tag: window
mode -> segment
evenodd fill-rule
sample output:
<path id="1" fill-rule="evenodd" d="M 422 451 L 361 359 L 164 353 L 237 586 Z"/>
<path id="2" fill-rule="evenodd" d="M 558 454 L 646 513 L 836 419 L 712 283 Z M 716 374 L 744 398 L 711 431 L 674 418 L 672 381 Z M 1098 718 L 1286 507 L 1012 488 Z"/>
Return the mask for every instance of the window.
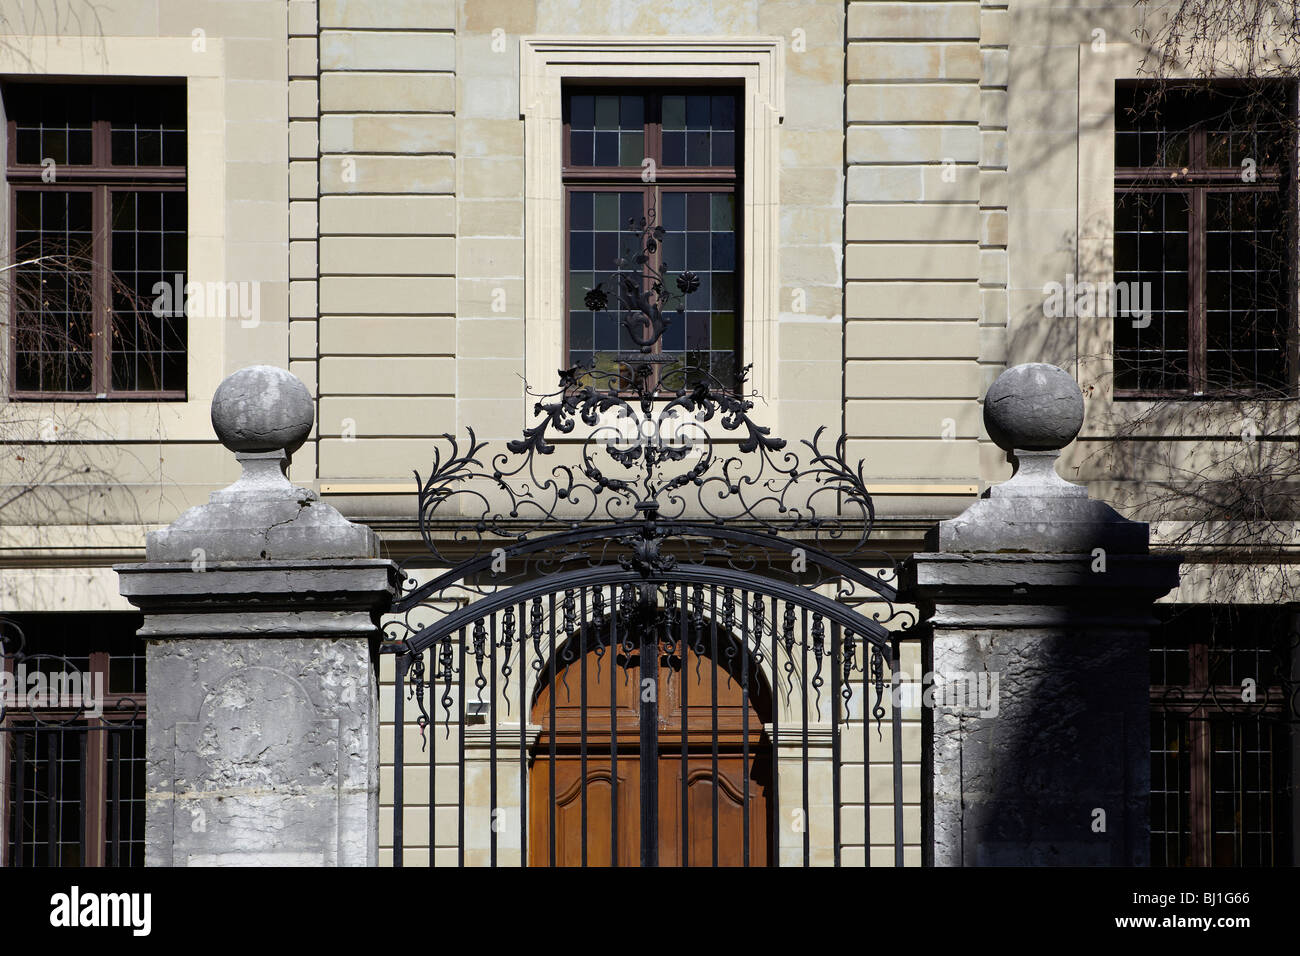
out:
<path id="1" fill-rule="evenodd" d="M 1116 316 L 1114 327 L 1114 370 L 1116 397 L 1188 396 L 1268 393 L 1287 389 L 1292 380 L 1289 333 L 1293 319 L 1288 224 L 1284 209 L 1293 161 L 1281 118 L 1288 113 L 1289 94 L 1284 86 L 1271 87 L 1262 92 L 1223 85 L 1167 89 L 1156 98 L 1146 83 L 1117 84 L 1115 133 L 1114 278 L 1117 289 L 1142 295 L 1150 314 Z"/>
<path id="2" fill-rule="evenodd" d="M 1183 608 L 1168 618 L 1151 645 L 1151 818 L 1152 864 L 1159 866 L 1234 866 L 1289 865 L 1292 860 L 1289 795 L 1293 792 L 1290 744 L 1289 626 L 1275 608 L 1200 608 Z"/>
<path id="3" fill-rule="evenodd" d="M 136 634 L 139 615 L 105 614 L 39 614 L 0 619 L 0 636 L 5 640 L 3 668 L 10 694 L 0 727 L 0 856 L 6 866 L 143 866 L 145 804 L 145 645 Z"/>
<path id="4" fill-rule="evenodd" d="M 8 287 L 11 335 L 9 392 L 14 398 L 185 398 L 187 321 L 184 312 L 187 239 L 185 88 L 173 85 L 94 85 L 9 83 L 4 86 L 12 262 L 18 263 Z"/>
<path id="5" fill-rule="evenodd" d="M 738 159 L 739 97 L 734 89 L 665 88 L 661 90 L 566 88 L 563 107 L 564 133 L 563 179 L 567 237 L 566 352 L 569 364 L 627 375 L 627 366 L 639 358 L 611 295 L 609 310 L 594 313 L 584 306 L 585 292 L 600 283 L 607 291 L 619 257 L 631 259 L 639 252 L 634 226 L 643 216 L 664 227 L 666 235 L 651 254 L 649 266 L 671 277 L 688 270 L 701 280 L 654 349 L 667 361 L 707 370 L 725 387 L 734 387 L 742 346 L 739 227 L 740 165 Z"/>

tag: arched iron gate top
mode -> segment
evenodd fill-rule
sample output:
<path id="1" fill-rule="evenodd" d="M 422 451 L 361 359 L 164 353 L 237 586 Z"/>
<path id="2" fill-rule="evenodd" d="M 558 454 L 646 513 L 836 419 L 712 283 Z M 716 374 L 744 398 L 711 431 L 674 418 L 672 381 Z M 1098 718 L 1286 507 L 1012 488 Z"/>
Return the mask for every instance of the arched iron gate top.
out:
<path id="1" fill-rule="evenodd" d="M 494 612 L 545 595 L 558 594 L 579 588 L 609 585 L 666 586 L 697 584 L 764 594 L 812 611 L 862 637 L 883 651 L 890 647 L 892 634 L 880 621 L 871 619 L 844 604 L 809 589 L 733 569 L 704 566 L 678 567 L 669 572 L 642 574 L 616 565 L 554 574 L 486 595 L 450 613 L 435 623 L 423 628 L 404 640 L 404 652 L 407 657 L 420 654 L 445 636 L 475 624 Z"/>
<path id="2" fill-rule="evenodd" d="M 737 555 L 724 555 L 732 561 L 745 560 L 756 568 L 766 562 L 771 568 L 771 552 L 797 557 L 822 573 L 809 575 L 809 583 L 799 582 L 804 589 L 837 578 L 865 587 L 887 603 L 897 600 L 897 589 L 882 577 L 881 573 L 870 571 L 803 540 L 783 537 L 773 530 L 759 531 L 727 527 L 721 523 L 705 524 L 697 522 L 657 520 L 655 532 L 664 541 L 724 542 L 754 549 Z M 498 584 L 494 565 L 532 556 L 563 554 L 579 556 L 575 548 L 604 542 L 632 542 L 645 533 L 644 521 L 624 521 L 566 530 L 523 540 L 465 560 L 427 582 L 404 593 L 392 606 L 393 613 L 404 613 L 430 597 L 457 585 Z M 520 580 L 522 573 L 502 573 L 500 582 L 507 584 Z M 484 582 L 477 580 L 484 574 L 492 575 Z"/>

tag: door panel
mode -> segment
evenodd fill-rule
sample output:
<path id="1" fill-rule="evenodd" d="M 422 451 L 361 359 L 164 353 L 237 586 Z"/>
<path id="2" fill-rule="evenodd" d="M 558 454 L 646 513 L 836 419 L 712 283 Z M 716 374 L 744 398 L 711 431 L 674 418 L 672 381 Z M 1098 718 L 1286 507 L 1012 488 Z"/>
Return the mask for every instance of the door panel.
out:
<path id="1" fill-rule="evenodd" d="M 555 763 L 556 789 L 556 866 L 582 866 L 582 780 L 580 755 L 558 753 Z M 611 866 L 612 793 L 610 758 L 607 752 L 602 755 L 587 754 L 587 862 L 589 866 Z M 617 778 L 619 866 L 635 866 L 639 862 L 640 840 L 639 790 L 640 784 L 639 758 L 633 755 L 619 757 Z M 529 866 L 548 866 L 550 861 L 549 837 L 550 827 L 549 800 L 550 760 L 544 751 L 535 760 L 530 773 Z"/>
<path id="2" fill-rule="evenodd" d="M 582 866 L 582 815 L 581 758 L 575 753 L 556 754 L 555 769 L 556 866 Z M 743 778 L 744 762 L 741 754 L 720 754 L 718 764 L 718 862 L 720 866 L 743 866 L 744 824 Z M 688 754 L 687 836 L 690 866 L 712 866 L 714 778 L 711 753 Z M 587 754 L 587 865 L 611 866 L 612 790 L 608 751 Z M 681 866 L 682 832 L 681 753 L 663 752 L 659 758 L 659 861 L 664 866 Z M 636 866 L 639 862 L 640 838 L 640 759 L 634 754 L 620 757 L 617 778 L 619 866 Z M 771 762 L 760 749 L 751 755 L 749 784 L 750 866 L 766 866 L 769 862 L 769 834 L 768 777 Z M 530 772 L 529 866 L 549 866 L 549 756 L 544 752 L 537 755 Z"/>
<path id="3" fill-rule="evenodd" d="M 769 865 L 770 743 L 764 732 L 764 714 L 770 713 L 770 695 L 758 669 L 722 627 L 688 628 L 684 640 L 660 645 L 655 702 L 658 786 L 659 863 L 668 866 L 681 865 L 684 825 L 690 866 L 710 866 L 713 862 L 715 789 L 717 801 L 718 864 L 724 866 L 744 866 L 745 797 L 748 793 L 750 865 Z M 586 742 L 586 833 L 588 866 L 609 866 L 612 862 L 613 791 L 610 752 L 617 748 L 618 864 L 625 866 L 640 863 L 641 806 L 640 802 L 641 640 L 627 647 L 600 621 L 555 646 L 555 679 L 544 666 L 532 708 L 532 721 L 542 727 L 529 772 L 529 865 L 550 865 L 551 781 L 550 745 L 555 740 L 555 865 L 581 866 L 583 838 L 583 775 L 579 747 Z M 685 725 L 687 798 L 685 820 L 682 813 L 683 721 Z M 719 750 L 716 783 L 711 753 L 716 739 Z M 742 748 L 747 737 L 749 749 L 748 781 Z"/>
<path id="4" fill-rule="evenodd" d="M 713 862 L 713 795 L 715 790 L 711 754 L 688 755 L 687 830 L 689 866 L 711 866 Z M 743 760 L 741 754 L 718 756 L 718 866 L 744 866 Z M 660 758 L 660 863 L 666 866 L 681 866 L 682 833 L 680 820 L 682 767 L 679 754 Z M 750 866 L 768 866 L 769 814 L 766 789 L 761 778 L 768 766 L 766 758 L 757 763 L 751 753 L 749 791 Z"/>

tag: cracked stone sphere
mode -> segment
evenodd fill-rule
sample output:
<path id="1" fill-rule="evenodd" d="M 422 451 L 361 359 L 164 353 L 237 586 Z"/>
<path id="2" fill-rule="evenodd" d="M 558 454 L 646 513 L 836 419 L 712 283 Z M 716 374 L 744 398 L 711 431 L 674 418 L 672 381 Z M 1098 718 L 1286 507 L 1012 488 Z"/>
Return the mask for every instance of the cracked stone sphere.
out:
<path id="1" fill-rule="evenodd" d="M 224 379 L 215 392 L 211 407 L 211 421 L 217 436 L 226 447 L 237 452 L 269 452 L 281 449 L 291 452 L 298 448 L 308 436 L 314 420 L 314 410 L 311 395 L 302 381 L 287 371 L 273 366 L 259 365 L 243 368 Z"/>
<path id="2" fill-rule="evenodd" d="M 1052 450 L 1063 448 L 1076 437 L 1083 424 L 1084 404 L 1080 388 L 1066 371 L 1053 365 L 1041 363 L 1029 363 L 1015 366 L 1004 371 L 987 391 L 984 404 L 984 423 L 991 438 L 1003 449 Z"/>

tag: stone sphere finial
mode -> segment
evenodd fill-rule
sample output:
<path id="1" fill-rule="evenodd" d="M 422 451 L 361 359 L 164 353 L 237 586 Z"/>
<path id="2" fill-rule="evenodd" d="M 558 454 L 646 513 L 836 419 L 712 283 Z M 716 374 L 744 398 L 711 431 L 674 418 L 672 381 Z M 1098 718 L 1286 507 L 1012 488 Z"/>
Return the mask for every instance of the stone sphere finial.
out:
<path id="1" fill-rule="evenodd" d="M 314 419 L 314 409 L 311 395 L 304 383 L 288 371 L 270 365 L 257 365 L 241 369 L 226 377 L 217 388 L 211 404 L 211 421 L 218 438 L 228 448 L 237 453 L 266 453 L 282 450 L 290 454 L 301 446 L 310 432 Z"/>
<path id="2" fill-rule="evenodd" d="M 1059 450 L 1074 440 L 1083 425 L 1084 405 L 1082 393 L 1073 378 L 1060 367 L 1043 363 L 1027 363 L 1008 368 L 995 381 L 986 394 L 984 404 L 984 422 L 991 439 L 1005 450 Z"/>

